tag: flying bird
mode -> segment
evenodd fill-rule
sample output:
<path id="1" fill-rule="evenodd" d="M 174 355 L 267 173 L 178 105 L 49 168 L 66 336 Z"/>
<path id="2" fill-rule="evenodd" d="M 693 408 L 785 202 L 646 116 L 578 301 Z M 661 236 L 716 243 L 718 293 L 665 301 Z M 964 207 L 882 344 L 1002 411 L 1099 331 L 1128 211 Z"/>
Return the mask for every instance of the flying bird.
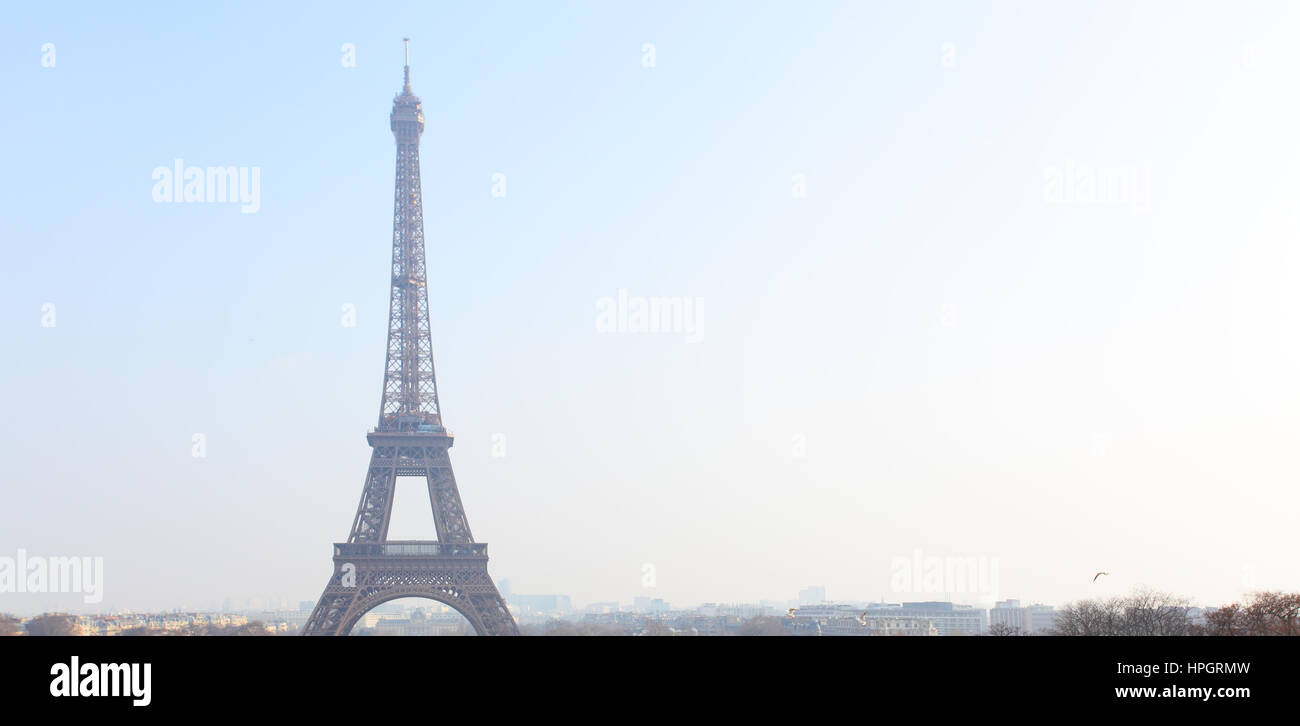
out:
<path id="1" fill-rule="evenodd" d="M 797 608 L 791 608 L 787 610 L 786 615 L 788 617 L 793 618 Z"/>
<path id="2" fill-rule="evenodd" d="M 1098 578 L 1103 575 L 1109 575 L 1109 573 L 1107 572 L 1097 572 L 1092 582 L 1095 583 Z"/>
<path id="3" fill-rule="evenodd" d="M 864 626 L 868 624 L 867 617 L 868 612 L 864 611 L 858 618 L 859 623 Z"/>

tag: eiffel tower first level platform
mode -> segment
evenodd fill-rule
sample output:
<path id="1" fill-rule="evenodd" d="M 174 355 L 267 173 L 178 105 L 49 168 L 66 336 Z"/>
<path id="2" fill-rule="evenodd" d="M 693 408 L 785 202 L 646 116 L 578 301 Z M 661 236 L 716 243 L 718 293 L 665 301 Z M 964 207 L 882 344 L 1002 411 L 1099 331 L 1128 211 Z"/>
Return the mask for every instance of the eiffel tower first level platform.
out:
<path id="1" fill-rule="evenodd" d="M 443 425 L 434 370 L 430 329 L 419 161 L 419 140 L 425 126 L 420 99 L 410 91 L 410 62 L 406 63 L 404 90 L 395 97 L 389 124 L 397 143 L 396 182 L 387 353 L 378 424 L 366 437 L 373 453 L 348 541 L 334 544 L 334 571 L 302 631 L 303 635 L 347 635 L 366 612 L 389 600 L 416 596 L 440 601 L 461 613 L 479 635 L 519 635 L 517 626 L 488 572 L 487 544 L 474 542 L 448 455 L 454 439 Z M 426 481 L 437 535 L 437 541 L 388 541 L 388 533 L 397 478 L 420 477 Z"/>

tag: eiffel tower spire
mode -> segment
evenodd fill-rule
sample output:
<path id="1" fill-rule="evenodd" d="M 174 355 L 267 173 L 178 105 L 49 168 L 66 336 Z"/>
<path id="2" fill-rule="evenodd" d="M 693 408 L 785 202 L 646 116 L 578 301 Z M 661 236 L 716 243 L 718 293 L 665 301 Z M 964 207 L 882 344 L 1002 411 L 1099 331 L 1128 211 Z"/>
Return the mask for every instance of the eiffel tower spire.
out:
<path id="1" fill-rule="evenodd" d="M 408 94 L 411 92 L 410 83 L 409 49 L 409 38 L 404 38 L 404 93 Z"/>

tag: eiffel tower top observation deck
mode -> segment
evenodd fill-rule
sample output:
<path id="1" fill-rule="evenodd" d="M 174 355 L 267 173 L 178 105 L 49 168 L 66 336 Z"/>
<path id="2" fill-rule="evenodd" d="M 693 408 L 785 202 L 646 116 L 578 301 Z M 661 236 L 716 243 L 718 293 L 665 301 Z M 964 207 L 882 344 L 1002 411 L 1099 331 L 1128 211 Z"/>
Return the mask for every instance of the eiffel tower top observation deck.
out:
<path id="1" fill-rule="evenodd" d="M 389 124 L 396 141 L 396 167 L 389 326 L 383 391 L 377 432 L 446 433 L 441 418 L 431 344 L 419 155 L 419 141 L 424 128 L 421 100 L 411 92 L 408 38 L 403 40 L 407 43 L 403 90 L 394 98 Z"/>
<path id="2" fill-rule="evenodd" d="M 404 73 L 404 83 L 402 92 L 395 96 L 393 109 L 390 118 L 390 125 L 399 142 L 413 140 L 418 143 L 418 138 L 424 130 L 424 120 L 420 98 L 414 95 L 411 89 L 410 78 L 409 51 L 409 39 L 404 39 L 406 46 Z M 399 130 L 399 123 L 403 125 Z"/>

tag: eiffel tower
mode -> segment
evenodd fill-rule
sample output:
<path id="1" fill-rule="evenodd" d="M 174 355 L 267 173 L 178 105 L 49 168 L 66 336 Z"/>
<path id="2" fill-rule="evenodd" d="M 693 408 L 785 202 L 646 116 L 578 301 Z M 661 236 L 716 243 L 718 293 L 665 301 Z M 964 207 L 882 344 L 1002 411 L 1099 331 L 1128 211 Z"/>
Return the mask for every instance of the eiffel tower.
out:
<path id="1" fill-rule="evenodd" d="M 420 596 L 445 603 L 466 617 L 478 635 L 518 635 L 518 628 L 487 570 L 487 544 L 473 541 L 448 456 L 454 438 L 442 424 L 433 364 L 428 305 L 418 145 L 424 126 L 421 100 L 411 92 L 408 39 L 403 91 L 395 97 L 389 124 L 396 138 L 396 177 L 389 326 L 384 384 L 378 426 L 366 436 L 373 453 L 348 542 L 334 544 L 334 572 L 302 631 L 304 635 L 347 635 L 365 612 L 388 600 Z M 394 541 L 387 538 L 396 479 L 400 476 L 417 476 L 426 479 L 437 535 L 437 541 Z"/>

